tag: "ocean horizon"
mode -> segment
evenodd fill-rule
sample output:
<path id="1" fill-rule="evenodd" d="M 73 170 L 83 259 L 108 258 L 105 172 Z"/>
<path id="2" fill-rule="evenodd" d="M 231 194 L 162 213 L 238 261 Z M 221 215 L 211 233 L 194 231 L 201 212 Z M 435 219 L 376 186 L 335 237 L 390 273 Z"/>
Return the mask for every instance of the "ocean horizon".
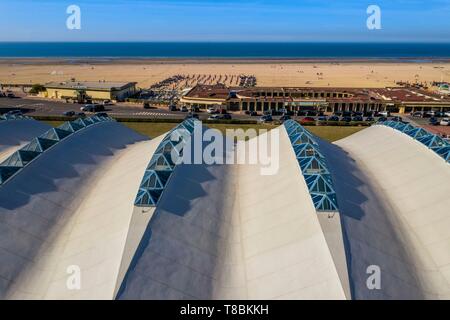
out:
<path id="1" fill-rule="evenodd" d="M 450 59 L 450 43 L 342 43 L 335 42 L 330 43 L 282 42 L 0 42 L 0 58 L 148 58 L 161 59 L 165 58 L 182 59 L 256 59 Z"/>

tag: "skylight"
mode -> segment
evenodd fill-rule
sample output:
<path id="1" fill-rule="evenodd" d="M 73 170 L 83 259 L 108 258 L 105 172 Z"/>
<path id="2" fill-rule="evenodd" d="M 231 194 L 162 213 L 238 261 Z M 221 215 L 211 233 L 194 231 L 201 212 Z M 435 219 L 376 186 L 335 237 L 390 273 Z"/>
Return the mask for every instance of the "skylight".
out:
<path id="1" fill-rule="evenodd" d="M 194 126 L 197 119 L 191 118 L 184 121 L 170 131 L 161 142 L 152 157 L 147 167 L 140 185 L 135 201 L 135 206 L 146 207 L 156 207 L 169 179 L 173 172 L 176 166 L 172 158 L 174 154 L 178 157 L 182 157 L 184 147 L 188 142 L 190 137 L 194 131 Z"/>
<path id="2" fill-rule="evenodd" d="M 297 122 L 293 120 L 289 120 L 283 123 L 286 129 L 302 173 L 308 188 L 313 203 L 317 211 L 338 211 L 338 205 L 332 179 L 326 163 L 325 158 L 319 149 L 319 147 L 313 135 L 305 129 Z"/>
<path id="3" fill-rule="evenodd" d="M 114 120 L 108 117 L 94 116 L 89 118 L 81 118 L 74 121 L 65 122 L 65 123 L 56 128 L 52 128 L 30 142 L 15 152 L 0 164 L 0 185 L 3 185 L 32 161 L 50 148 L 74 133 L 95 123 L 110 121 Z"/>

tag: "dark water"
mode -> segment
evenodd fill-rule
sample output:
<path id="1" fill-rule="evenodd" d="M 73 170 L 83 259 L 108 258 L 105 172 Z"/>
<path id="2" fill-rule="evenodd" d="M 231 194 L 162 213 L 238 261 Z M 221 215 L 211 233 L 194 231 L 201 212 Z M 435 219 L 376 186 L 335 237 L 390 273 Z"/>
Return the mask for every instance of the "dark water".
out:
<path id="1" fill-rule="evenodd" d="M 98 58 L 102 57 L 119 58 L 261 58 L 283 59 L 298 58 L 319 58 L 330 59 L 334 58 L 361 59 L 374 58 L 387 59 L 406 58 L 411 59 L 450 58 L 450 43 L 185 43 L 139 42 L 129 43 L 121 42 L 113 43 L 109 42 L 95 43 L 91 42 L 67 43 L 0 43 L 0 57 L 69 58 Z"/>

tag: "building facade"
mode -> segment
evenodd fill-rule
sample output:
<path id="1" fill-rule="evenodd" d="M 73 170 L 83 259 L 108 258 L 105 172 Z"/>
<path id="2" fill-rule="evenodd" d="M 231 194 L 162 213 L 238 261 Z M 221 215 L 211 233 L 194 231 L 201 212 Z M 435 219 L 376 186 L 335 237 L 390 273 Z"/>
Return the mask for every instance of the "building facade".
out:
<path id="1" fill-rule="evenodd" d="M 107 82 L 103 81 L 99 82 L 79 82 L 71 81 L 69 82 L 52 82 L 45 85 L 46 91 L 42 92 L 41 95 L 46 98 L 59 99 L 77 99 L 81 96 L 91 100 L 108 100 L 121 101 L 133 95 L 136 91 L 136 82 L 131 82 L 127 83 L 123 82 Z"/>
<path id="2" fill-rule="evenodd" d="M 274 87 L 230 88 L 220 84 L 216 85 L 198 85 L 193 88 L 182 97 L 181 102 L 188 106 L 203 108 L 213 105 L 219 106 L 228 110 L 242 112 L 252 111 L 263 112 L 263 111 L 284 109 L 292 111 L 307 110 L 320 110 L 326 112 L 334 112 L 351 111 L 360 112 L 389 110 L 402 113 L 416 111 L 427 111 L 431 110 L 444 111 L 450 110 L 450 98 L 426 91 L 413 88 L 377 88 L 373 89 L 355 88 L 330 88 Z"/>

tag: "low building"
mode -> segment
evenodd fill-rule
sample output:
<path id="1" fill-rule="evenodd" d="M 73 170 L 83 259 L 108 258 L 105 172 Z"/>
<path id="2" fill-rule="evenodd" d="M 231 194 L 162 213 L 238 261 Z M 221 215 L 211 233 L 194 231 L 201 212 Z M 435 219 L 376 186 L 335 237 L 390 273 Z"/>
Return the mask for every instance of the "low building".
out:
<path id="1" fill-rule="evenodd" d="M 221 84 L 215 85 L 198 85 L 193 88 L 182 97 L 181 103 L 194 107 L 205 108 L 211 105 L 218 105 L 230 111 L 238 111 L 242 112 L 251 111 L 263 112 L 261 111 L 285 109 L 294 111 L 315 109 L 327 112 L 334 112 L 351 111 L 360 112 L 389 110 L 402 113 L 416 111 L 446 111 L 450 110 L 450 98 L 427 91 L 414 88 L 332 88 L 326 87 L 322 88 L 292 87 L 254 87 L 250 88 L 236 87 L 227 87 Z"/>
<path id="2" fill-rule="evenodd" d="M 104 81 L 94 82 L 87 82 L 69 81 L 67 82 L 50 82 L 45 85 L 46 91 L 42 92 L 40 95 L 46 98 L 59 99 L 80 99 L 81 96 L 83 99 L 100 100 L 110 100 L 121 101 L 136 93 L 136 82 L 108 82 Z"/>

